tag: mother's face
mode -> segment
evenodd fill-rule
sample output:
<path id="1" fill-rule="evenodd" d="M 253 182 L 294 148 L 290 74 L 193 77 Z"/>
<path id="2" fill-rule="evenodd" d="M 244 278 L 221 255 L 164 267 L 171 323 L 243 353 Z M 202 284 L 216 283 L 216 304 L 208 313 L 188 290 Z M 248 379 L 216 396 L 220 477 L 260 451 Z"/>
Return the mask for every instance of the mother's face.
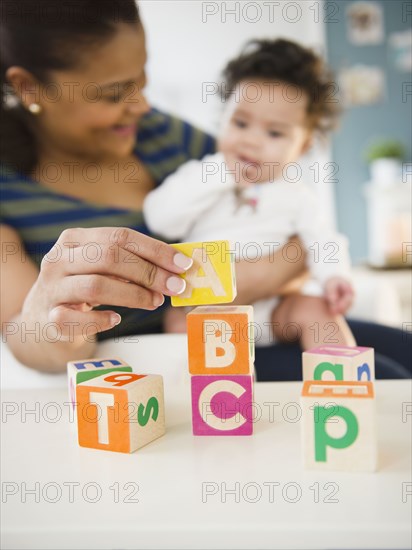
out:
<path id="1" fill-rule="evenodd" d="M 145 71 L 146 53 L 144 32 L 141 25 L 120 24 L 118 31 L 112 39 L 101 47 L 95 47 L 82 55 L 75 69 L 51 72 L 52 85 L 40 87 L 39 102 L 43 111 L 35 117 L 35 128 L 41 151 L 47 156 L 47 149 L 59 154 L 93 160 L 124 158 L 131 153 L 136 139 L 137 126 L 139 118 L 150 109 L 142 93 L 146 82 Z M 61 93 L 61 97 L 52 97 Z"/>

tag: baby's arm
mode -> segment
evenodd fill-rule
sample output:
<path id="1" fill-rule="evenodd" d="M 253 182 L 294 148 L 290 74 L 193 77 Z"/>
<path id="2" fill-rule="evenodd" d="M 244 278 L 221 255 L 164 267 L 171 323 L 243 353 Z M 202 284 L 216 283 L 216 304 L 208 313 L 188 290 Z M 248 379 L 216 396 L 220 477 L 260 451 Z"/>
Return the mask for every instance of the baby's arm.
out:
<path id="1" fill-rule="evenodd" d="M 206 156 L 202 161 L 192 160 L 184 164 L 174 173 L 165 179 L 163 183 L 153 191 L 149 193 L 144 202 L 143 209 L 145 220 L 151 231 L 168 239 L 183 239 L 194 223 L 201 215 L 218 201 L 222 194 L 234 187 L 234 182 L 229 178 L 222 182 L 221 169 L 220 155 Z M 217 173 L 210 175 L 204 168 L 206 163 L 216 162 Z"/>
<path id="2" fill-rule="evenodd" d="M 307 250 L 308 266 L 312 275 L 321 285 L 331 312 L 335 314 L 344 314 L 352 303 L 354 293 L 351 279 L 348 241 L 346 237 L 329 229 L 317 198 L 310 189 L 304 188 L 300 192 L 299 210 L 297 224 L 297 232 Z"/>

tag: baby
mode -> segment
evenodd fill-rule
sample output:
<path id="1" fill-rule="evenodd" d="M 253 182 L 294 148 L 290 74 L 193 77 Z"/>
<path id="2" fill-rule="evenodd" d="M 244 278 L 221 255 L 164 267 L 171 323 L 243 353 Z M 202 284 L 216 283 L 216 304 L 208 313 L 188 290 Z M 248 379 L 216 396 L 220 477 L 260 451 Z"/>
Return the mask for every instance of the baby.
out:
<path id="1" fill-rule="evenodd" d="M 226 83 L 224 95 L 226 106 L 218 141 L 218 154 L 206 156 L 202 161 L 192 160 L 182 166 L 145 198 L 144 213 L 147 224 L 153 232 L 169 240 L 190 242 L 197 241 L 229 240 L 237 259 L 246 257 L 250 262 L 286 243 L 291 236 L 298 235 L 305 247 L 311 276 L 298 294 L 272 298 L 254 303 L 256 345 L 266 345 L 274 341 L 299 340 L 303 350 L 324 343 L 355 346 L 354 339 L 343 317 L 353 299 L 347 241 L 343 236 L 331 232 L 325 223 L 316 196 L 309 187 L 296 180 L 296 169 L 292 181 L 287 175 L 289 165 L 296 162 L 310 148 L 315 132 L 332 128 L 336 112 L 336 103 L 330 102 L 331 79 L 323 61 L 311 51 L 285 39 L 253 41 L 242 55 L 229 63 L 224 72 Z M 179 319 L 186 312 L 175 308 L 166 315 L 166 330 L 179 332 Z M 295 248 L 289 252 L 292 260 L 297 252 Z"/>

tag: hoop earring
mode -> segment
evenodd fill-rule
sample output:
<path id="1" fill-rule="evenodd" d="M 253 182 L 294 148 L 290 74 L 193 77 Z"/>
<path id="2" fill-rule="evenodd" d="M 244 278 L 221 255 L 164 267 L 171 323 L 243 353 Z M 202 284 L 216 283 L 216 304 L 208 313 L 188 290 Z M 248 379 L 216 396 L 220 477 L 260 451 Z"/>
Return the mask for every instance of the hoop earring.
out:
<path id="1" fill-rule="evenodd" d="M 39 114 L 42 110 L 42 107 L 37 103 L 33 103 L 28 106 L 28 110 L 33 114 L 35 115 Z"/>

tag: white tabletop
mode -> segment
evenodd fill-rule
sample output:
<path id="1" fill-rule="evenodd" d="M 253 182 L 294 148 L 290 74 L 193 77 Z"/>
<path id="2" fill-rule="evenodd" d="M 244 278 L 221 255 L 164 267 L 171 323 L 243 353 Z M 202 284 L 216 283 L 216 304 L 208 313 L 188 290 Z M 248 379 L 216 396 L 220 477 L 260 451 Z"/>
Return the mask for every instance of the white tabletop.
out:
<path id="1" fill-rule="evenodd" d="M 136 371 L 165 374 L 165 387 L 167 434 L 131 455 L 80 448 L 69 424 L 66 388 L 8 389 L 2 392 L 2 549 L 165 548 L 406 548 L 411 547 L 411 515 L 412 491 L 411 458 L 412 394 L 410 381 L 380 381 L 376 383 L 379 441 L 379 472 L 364 474 L 307 472 L 301 466 L 299 407 L 300 383 L 258 383 L 254 389 L 259 419 L 255 424 L 255 434 L 250 437 L 193 437 L 191 433 L 191 410 L 184 338 L 140 337 L 139 342 L 120 349 L 107 343 L 101 350 L 114 352 L 132 361 Z M 151 362 L 148 349 L 153 351 Z"/>

